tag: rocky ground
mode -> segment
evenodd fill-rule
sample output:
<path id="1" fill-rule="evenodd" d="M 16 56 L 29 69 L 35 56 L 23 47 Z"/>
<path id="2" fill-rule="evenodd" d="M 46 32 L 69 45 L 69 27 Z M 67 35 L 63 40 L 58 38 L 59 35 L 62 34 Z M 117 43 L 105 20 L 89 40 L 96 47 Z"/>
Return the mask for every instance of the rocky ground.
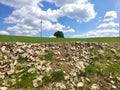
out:
<path id="1" fill-rule="evenodd" d="M 110 43 L 101 43 L 75 42 L 53 43 L 32 44 L 28 43 L 22 43 L 17 42 L 13 43 L 0 43 L 0 90 L 120 90 L 120 52 L 119 43 L 114 44 Z"/>

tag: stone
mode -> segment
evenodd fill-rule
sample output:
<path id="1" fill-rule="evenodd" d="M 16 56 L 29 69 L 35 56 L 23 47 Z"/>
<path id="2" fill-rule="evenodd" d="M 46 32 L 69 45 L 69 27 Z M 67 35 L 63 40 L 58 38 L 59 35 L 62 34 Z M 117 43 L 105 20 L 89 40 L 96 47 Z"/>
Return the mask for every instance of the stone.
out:
<path id="1" fill-rule="evenodd" d="M 39 86 L 38 84 L 38 80 L 36 79 L 35 79 L 31 82 L 33 82 L 33 85 L 35 88 Z"/>
<path id="2" fill-rule="evenodd" d="M 76 84 L 79 80 L 78 77 L 74 77 L 74 79 L 73 79 Z"/>
<path id="3" fill-rule="evenodd" d="M 117 80 L 120 81 L 120 77 L 117 77 Z"/>
<path id="4" fill-rule="evenodd" d="M 84 86 L 84 82 L 81 82 L 77 83 L 77 85 L 78 89 L 79 87 L 83 87 Z"/>
<path id="5" fill-rule="evenodd" d="M 64 84 L 60 83 L 56 83 L 55 87 L 56 85 L 56 87 L 61 89 L 64 90 L 66 89 L 66 86 Z"/>
<path id="6" fill-rule="evenodd" d="M 11 70 L 7 71 L 7 74 L 10 75 L 14 73 L 15 72 L 14 69 L 9 69 Z"/>
<path id="7" fill-rule="evenodd" d="M 37 77 L 38 82 L 39 81 L 42 81 L 43 76 L 41 75 Z"/>
<path id="8" fill-rule="evenodd" d="M 84 78 L 89 82 L 90 82 L 90 79 L 88 78 Z"/>
<path id="9" fill-rule="evenodd" d="M 23 53 L 25 52 L 21 49 L 19 48 L 15 51 L 19 53 Z"/>
<path id="10" fill-rule="evenodd" d="M 66 88 L 67 87 L 63 84 L 60 86 L 62 90 L 65 90 Z"/>
<path id="11" fill-rule="evenodd" d="M 1 73 L 0 71 L 0 79 L 4 79 L 5 77 L 5 73 Z"/>
<path id="12" fill-rule="evenodd" d="M 112 48 L 111 51 L 116 54 L 118 52 L 116 50 Z"/>
<path id="13" fill-rule="evenodd" d="M 110 80 L 111 84 L 115 84 L 115 83 L 112 79 L 111 82 Z"/>
<path id="14" fill-rule="evenodd" d="M 42 66 L 38 65 L 37 67 L 36 65 L 36 69 L 41 70 Z"/>
<path id="15" fill-rule="evenodd" d="M 96 84 L 92 84 L 91 89 L 92 90 L 99 90 L 99 86 Z"/>
<path id="16" fill-rule="evenodd" d="M 0 87 L 0 90 L 8 90 L 8 88 L 6 87 Z"/>
<path id="17" fill-rule="evenodd" d="M 85 68 L 84 63 L 83 61 L 80 61 L 76 63 L 76 67 L 80 70 L 83 70 Z"/>
<path id="18" fill-rule="evenodd" d="M 67 75 L 65 76 L 64 77 L 64 78 L 66 81 L 70 79 L 70 77 L 71 76 Z"/>
<path id="19" fill-rule="evenodd" d="M 112 89 L 116 89 L 115 90 L 118 88 L 114 85 L 112 85 Z"/>
<path id="20" fill-rule="evenodd" d="M 53 69 L 49 66 L 48 68 L 47 66 L 45 71 L 48 73 Z"/>
<path id="21" fill-rule="evenodd" d="M 1 51 L 4 52 L 5 52 L 6 47 L 4 46 L 2 46 Z"/>
<path id="22" fill-rule="evenodd" d="M 36 71 L 35 68 L 31 68 L 27 71 L 30 73 L 34 73 Z"/>

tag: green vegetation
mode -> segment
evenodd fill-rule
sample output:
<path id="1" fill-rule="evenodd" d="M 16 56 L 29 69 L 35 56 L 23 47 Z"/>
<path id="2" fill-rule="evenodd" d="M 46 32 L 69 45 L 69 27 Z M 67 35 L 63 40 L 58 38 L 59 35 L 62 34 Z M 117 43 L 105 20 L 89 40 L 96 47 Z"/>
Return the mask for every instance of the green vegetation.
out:
<path id="1" fill-rule="evenodd" d="M 47 85 L 50 81 L 51 83 L 51 76 L 47 74 L 44 74 L 42 80 L 42 85 Z"/>
<path id="2" fill-rule="evenodd" d="M 116 62 L 116 63 L 111 64 L 106 68 L 106 72 L 111 73 L 112 74 L 114 78 L 119 77 L 120 77 L 120 62 Z"/>
<path id="3" fill-rule="evenodd" d="M 69 61 L 72 60 L 72 55 L 68 54 L 65 55 L 65 56 Z"/>
<path id="4" fill-rule="evenodd" d="M 56 31 L 54 34 L 55 37 L 58 38 L 64 38 L 64 35 L 62 31 Z"/>
<path id="5" fill-rule="evenodd" d="M 27 59 L 20 56 L 19 55 L 18 62 L 22 64 L 22 63 L 26 63 L 27 61 Z"/>
<path id="6" fill-rule="evenodd" d="M 48 51 L 46 54 L 40 57 L 41 60 L 52 60 L 53 59 L 54 53 L 52 51 Z"/>
<path id="7" fill-rule="evenodd" d="M 78 72 L 78 76 L 84 76 L 84 77 L 97 74 L 98 75 L 103 76 L 104 74 L 103 70 L 104 72 L 104 67 L 100 65 L 95 64 L 92 64 L 88 65 L 85 69 L 85 71 L 82 71 Z"/>
<path id="8" fill-rule="evenodd" d="M 20 88 L 28 90 L 31 88 L 33 88 L 33 84 L 32 83 L 33 79 L 35 79 L 37 74 L 36 72 L 32 73 L 29 73 L 25 67 L 24 71 L 23 71 L 19 73 L 15 73 L 11 76 L 14 78 L 16 78 L 16 79 L 13 83 L 12 79 L 9 78 L 8 81 L 8 83 L 12 89 L 12 87 L 16 88 Z"/>
<path id="9" fill-rule="evenodd" d="M 120 42 L 120 38 L 118 37 L 113 37 L 99 38 L 44 38 L 34 37 L 20 36 L 12 36 L 0 35 L 0 42 L 24 42 L 33 43 L 37 43 L 52 42 L 62 42 L 75 41 L 79 41 L 94 42 Z"/>
<path id="10" fill-rule="evenodd" d="M 56 70 L 51 73 L 52 79 L 54 81 L 59 81 L 64 79 L 64 75 L 65 75 L 63 70 Z"/>
<path id="11" fill-rule="evenodd" d="M 0 60 L 4 60 L 4 56 L 0 54 Z"/>

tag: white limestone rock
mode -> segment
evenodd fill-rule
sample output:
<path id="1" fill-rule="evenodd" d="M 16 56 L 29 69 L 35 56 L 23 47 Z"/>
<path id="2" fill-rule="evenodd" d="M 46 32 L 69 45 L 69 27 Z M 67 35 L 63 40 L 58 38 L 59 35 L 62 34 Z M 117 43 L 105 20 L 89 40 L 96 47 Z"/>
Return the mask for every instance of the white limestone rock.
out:
<path id="1" fill-rule="evenodd" d="M 0 87 L 0 90 L 8 90 L 8 88 L 6 87 Z"/>
<path id="2" fill-rule="evenodd" d="M 96 84 L 92 84 L 91 89 L 92 90 L 99 90 L 99 86 Z"/>
<path id="3" fill-rule="evenodd" d="M 78 82 L 77 85 L 78 89 L 80 87 L 82 87 L 84 86 L 84 82 Z"/>

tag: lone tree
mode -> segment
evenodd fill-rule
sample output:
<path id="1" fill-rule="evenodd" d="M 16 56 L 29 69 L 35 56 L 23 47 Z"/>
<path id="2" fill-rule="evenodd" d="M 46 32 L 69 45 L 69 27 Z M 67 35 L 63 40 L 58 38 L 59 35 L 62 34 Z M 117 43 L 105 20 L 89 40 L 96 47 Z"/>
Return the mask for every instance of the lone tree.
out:
<path id="1" fill-rule="evenodd" d="M 54 34 L 55 37 L 58 38 L 64 38 L 64 35 L 62 31 L 56 31 Z"/>

